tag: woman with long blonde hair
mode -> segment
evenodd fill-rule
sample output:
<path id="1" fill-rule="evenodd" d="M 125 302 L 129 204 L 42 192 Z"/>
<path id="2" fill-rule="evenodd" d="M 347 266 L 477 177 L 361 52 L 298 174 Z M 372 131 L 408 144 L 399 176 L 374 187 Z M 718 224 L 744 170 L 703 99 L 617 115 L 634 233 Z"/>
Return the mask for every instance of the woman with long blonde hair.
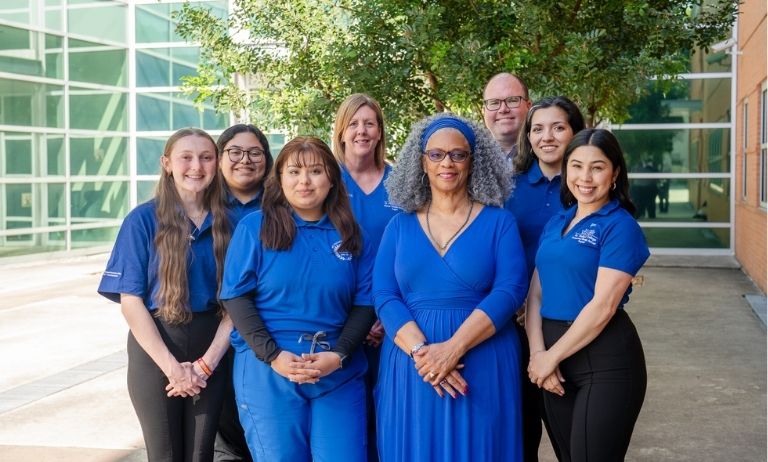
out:
<path id="1" fill-rule="evenodd" d="M 228 370 L 217 367 L 228 346 L 232 322 L 220 309 L 217 298 L 230 231 L 217 164 L 218 152 L 213 139 L 201 129 L 185 128 L 174 133 L 168 140 L 161 158 L 161 175 L 154 198 L 131 211 L 124 220 L 98 290 L 100 294 L 118 303 L 130 329 L 128 340 L 128 391 L 143 432 L 149 461 L 210 461 L 213 457 L 213 446 Z"/>

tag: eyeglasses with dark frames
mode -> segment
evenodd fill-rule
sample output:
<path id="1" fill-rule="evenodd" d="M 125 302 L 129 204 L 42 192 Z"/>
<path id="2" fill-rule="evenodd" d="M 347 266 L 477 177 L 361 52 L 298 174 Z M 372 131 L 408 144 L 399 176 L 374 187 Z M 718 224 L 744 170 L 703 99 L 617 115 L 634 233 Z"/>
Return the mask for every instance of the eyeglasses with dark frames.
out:
<path id="1" fill-rule="evenodd" d="M 438 149 L 430 149 L 423 154 L 431 161 L 436 162 L 441 162 L 447 155 L 454 162 L 459 163 L 464 162 L 471 154 L 467 151 L 458 149 L 452 150 L 448 152 Z"/>
<path id="2" fill-rule="evenodd" d="M 492 111 L 498 111 L 501 107 L 502 102 L 506 104 L 509 109 L 511 109 L 519 107 L 523 101 L 528 100 L 523 96 L 510 96 L 503 99 L 499 99 L 495 98 L 484 100 L 484 104 L 487 110 Z"/>
<path id="3" fill-rule="evenodd" d="M 241 162 L 247 153 L 248 158 L 251 162 L 255 163 L 259 163 L 264 161 L 265 156 L 265 152 L 260 148 L 253 148 L 246 150 L 242 148 L 238 147 L 231 147 L 224 150 L 227 152 L 227 153 L 230 160 L 235 163 Z"/>

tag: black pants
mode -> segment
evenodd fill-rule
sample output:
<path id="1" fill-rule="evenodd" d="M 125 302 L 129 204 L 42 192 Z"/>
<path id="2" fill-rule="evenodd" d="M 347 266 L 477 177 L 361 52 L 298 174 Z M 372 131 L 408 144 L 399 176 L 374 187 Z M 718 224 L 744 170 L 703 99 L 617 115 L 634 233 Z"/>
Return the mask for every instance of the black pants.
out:
<path id="1" fill-rule="evenodd" d="M 538 462 L 538 452 L 542 435 L 542 420 L 544 423 L 556 456 L 560 461 L 559 450 L 545 415 L 542 389 L 528 380 L 527 368 L 529 361 L 530 352 L 525 328 L 514 321 L 520 339 L 521 349 L 520 355 L 521 365 L 520 371 L 521 375 L 522 401 L 523 457 L 523 462 Z"/>
<path id="2" fill-rule="evenodd" d="M 549 392 L 544 393 L 545 409 L 559 448 L 562 462 L 616 462 L 623 461 L 628 448 L 632 432 L 644 400 L 647 378 L 643 349 L 635 328 L 625 311 L 620 308 L 598 337 L 581 350 L 560 363 L 560 370 L 565 379 L 564 384 L 565 394 L 562 398 Z M 568 323 L 543 319 L 543 333 L 546 347 L 550 348 L 570 327 Z"/>
<path id="3" fill-rule="evenodd" d="M 232 380 L 232 366 L 234 359 L 234 349 L 230 347 L 219 365 L 219 370 L 226 362 L 227 376 L 227 383 L 225 389 L 224 400 L 219 421 L 219 425 L 215 440 L 214 451 L 214 462 L 251 462 L 252 458 L 246 442 L 243 429 L 240 423 Z"/>
<path id="4" fill-rule="evenodd" d="M 129 333 L 127 345 L 128 359 L 127 379 L 129 395 L 140 422 L 149 462 L 210 462 L 213 458 L 213 447 L 225 387 L 229 375 L 226 369 L 216 370 L 207 382 L 207 387 L 197 396 L 184 398 L 178 397 L 168 398 L 165 388 L 169 382 L 162 371 L 138 344 L 132 333 Z M 220 319 L 215 312 L 195 313 L 193 320 L 183 325 L 169 325 L 157 318 L 155 322 L 164 342 L 177 360 L 181 362 L 197 360 L 208 349 L 215 335 Z"/>

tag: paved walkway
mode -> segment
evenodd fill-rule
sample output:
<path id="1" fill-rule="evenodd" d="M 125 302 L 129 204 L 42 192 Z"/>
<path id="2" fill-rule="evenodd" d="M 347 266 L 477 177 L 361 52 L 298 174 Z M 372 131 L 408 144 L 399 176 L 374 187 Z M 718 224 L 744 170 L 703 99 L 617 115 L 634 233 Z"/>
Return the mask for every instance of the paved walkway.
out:
<path id="1" fill-rule="evenodd" d="M 127 328 L 117 307 L 94 293 L 106 259 L 105 255 L 0 266 L 0 462 L 32 461 L 83 462 L 146 461 L 141 434 L 125 386 L 125 343 Z M 649 375 L 648 393 L 627 457 L 627 461 L 766 461 L 766 330 L 744 297 L 760 293 L 739 270 L 731 268 L 686 268 L 655 266 L 642 269 L 643 285 L 636 288 L 628 308 L 645 346 Z M 545 440 L 540 451 L 542 462 L 555 461 Z"/>

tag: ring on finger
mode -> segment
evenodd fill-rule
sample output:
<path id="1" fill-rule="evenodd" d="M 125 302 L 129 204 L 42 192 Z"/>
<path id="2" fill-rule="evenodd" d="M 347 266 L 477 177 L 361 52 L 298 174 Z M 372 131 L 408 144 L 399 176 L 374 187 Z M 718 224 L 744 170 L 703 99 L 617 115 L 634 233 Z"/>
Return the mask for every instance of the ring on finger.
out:
<path id="1" fill-rule="evenodd" d="M 431 371 L 428 373 L 428 377 L 431 379 L 433 379 L 436 375 L 436 373 Z"/>
<path id="2" fill-rule="evenodd" d="M 447 380 L 443 379 L 440 383 L 440 385 L 445 386 L 448 384 Z"/>

